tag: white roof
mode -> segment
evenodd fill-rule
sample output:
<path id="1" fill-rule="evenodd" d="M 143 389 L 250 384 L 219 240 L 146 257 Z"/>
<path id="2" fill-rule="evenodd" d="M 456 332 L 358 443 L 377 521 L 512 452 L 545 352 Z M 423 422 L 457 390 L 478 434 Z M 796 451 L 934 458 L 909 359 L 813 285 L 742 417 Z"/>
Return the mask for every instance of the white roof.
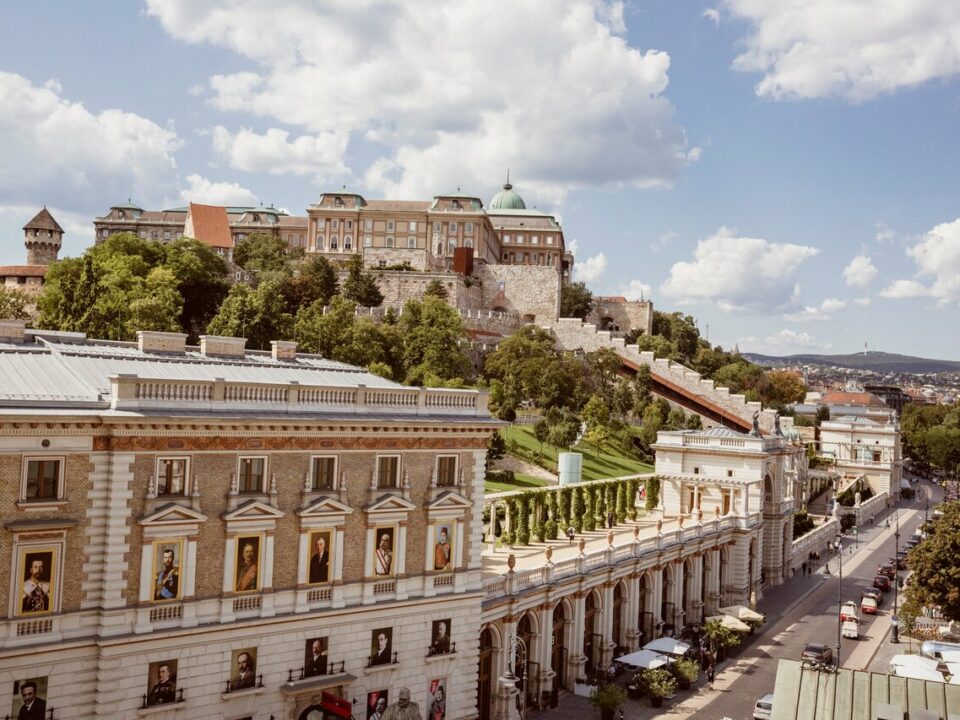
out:
<path id="1" fill-rule="evenodd" d="M 662 637 L 647 643 L 642 649 L 649 650 L 658 653 L 673 655 L 683 655 L 690 649 L 690 645 L 681 641 L 668 637 Z"/>
<path id="2" fill-rule="evenodd" d="M 635 667 L 646 669 L 651 669 L 663 666 L 669 664 L 670 660 L 663 655 L 646 649 L 644 649 L 616 658 L 614 661 Z"/>

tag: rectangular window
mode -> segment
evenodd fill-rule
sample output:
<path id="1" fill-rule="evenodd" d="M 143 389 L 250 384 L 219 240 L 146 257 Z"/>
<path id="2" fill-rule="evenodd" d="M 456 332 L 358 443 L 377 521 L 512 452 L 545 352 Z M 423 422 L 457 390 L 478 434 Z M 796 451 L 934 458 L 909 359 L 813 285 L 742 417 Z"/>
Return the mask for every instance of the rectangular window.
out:
<path id="1" fill-rule="evenodd" d="M 539 244 L 539 236 L 537 235 L 532 235 L 531 234 L 530 239 L 531 244 Z"/>
<path id="2" fill-rule="evenodd" d="M 313 458 L 313 489 L 317 491 L 329 491 L 335 489 L 336 475 L 336 456 L 326 456 Z"/>
<path id="3" fill-rule="evenodd" d="M 547 245 L 553 245 L 554 243 L 554 238 L 551 234 L 550 236 L 545 236 L 545 240 Z"/>
<path id="4" fill-rule="evenodd" d="M 364 246 L 367 247 L 372 247 L 373 243 L 373 239 L 371 235 L 366 235 L 364 238 Z"/>
<path id="5" fill-rule="evenodd" d="M 378 488 L 399 488 L 399 456 L 382 456 L 377 458 L 378 467 L 377 472 L 378 483 L 377 484 Z"/>
<path id="6" fill-rule="evenodd" d="M 322 232 L 325 226 L 325 220 L 323 219 L 318 219 L 317 222 L 317 231 Z"/>
<path id="7" fill-rule="evenodd" d="M 371 219 L 365 219 L 364 222 L 364 229 L 367 231 L 372 231 L 373 229 L 373 220 Z"/>
<path id="8" fill-rule="evenodd" d="M 244 493 L 259 493 L 264 492 L 264 483 L 266 463 L 266 459 L 262 457 L 250 457 L 248 458 L 240 458 L 239 465 L 239 492 Z"/>
<path id="9" fill-rule="evenodd" d="M 524 262 L 525 258 L 525 254 L 522 252 L 517 252 L 515 256 L 518 263 L 520 263 Z"/>
<path id="10" fill-rule="evenodd" d="M 332 229 L 339 229 L 339 220 L 337 219 L 333 219 L 331 225 Z"/>
<path id="11" fill-rule="evenodd" d="M 304 235 L 300 234 L 299 236 L 298 234 L 298 244 L 302 246 L 303 244 L 304 246 Z"/>
<path id="12" fill-rule="evenodd" d="M 385 246 L 389 248 L 393 248 L 394 246 L 394 237 L 392 236 L 387 236 L 385 239 Z"/>
<path id="13" fill-rule="evenodd" d="M 182 496 L 186 494 L 187 466 L 188 462 L 186 458 L 160 458 L 157 463 L 157 496 Z"/>
<path id="14" fill-rule="evenodd" d="M 450 222 L 448 228 L 449 226 L 449 232 L 454 233 L 458 232 L 457 231 L 457 223 L 455 222 Z"/>
<path id="15" fill-rule="evenodd" d="M 727 477 L 728 477 L 732 478 L 734 476 L 734 472 L 733 469 L 727 469 Z"/>
<path id="16" fill-rule="evenodd" d="M 503 242 L 508 243 L 512 242 L 510 234 L 505 234 L 503 237 Z"/>
<path id="17" fill-rule="evenodd" d="M 164 239 L 165 241 L 169 241 L 171 238 L 171 234 L 169 231 L 165 231 L 164 234 Z"/>
<path id="18" fill-rule="evenodd" d="M 139 237 L 143 239 L 146 239 L 148 233 L 144 230 L 140 230 L 139 233 Z M 105 229 L 103 232 L 103 237 L 107 237 L 108 233 Z"/>
<path id="19" fill-rule="evenodd" d="M 408 248 L 416 248 L 417 246 L 417 241 L 416 237 L 412 236 L 408 237 Z"/>
<path id="20" fill-rule="evenodd" d="M 452 487 L 456 485 L 457 477 L 457 456 L 441 456 L 437 458 L 437 485 L 440 487 Z"/>
<path id="21" fill-rule="evenodd" d="M 466 222 L 464 226 L 464 230 L 465 234 L 472 234 L 473 232 L 473 223 L 471 222 Z"/>
<path id="22" fill-rule="evenodd" d="M 334 250 L 338 249 L 339 245 L 339 239 L 337 235 L 331 235 L 330 240 L 330 250 Z"/>
<path id="23" fill-rule="evenodd" d="M 415 221 L 410 221 L 408 224 L 408 231 L 411 232 L 416 232 L 417 230 L 417 222 Z"/>
<path id="24" fill-rule="evenodd" d="M 393 220 L 388 220 L 386 224 L 386 227 L 387 231 L 394 231 L 395 227 L 395 221 Z"/>
<path id="25" fill-rule="evenodd" d="M 60 459 L 48 459 L 27 460 L 25 492 L 24 500 L 54 500 L 60 497 Z"/>
<path id="26" fill-rule="evenodd" d="M 517 234 L 515 242 L 518 244 L 524 244 L 524 235 L 520 234 Z"/>
<path id="27" fill-rule="evenodd" d="M 353 224 L 352 220 L 347 220 L 346 223 L 346 229 L 351 229 L 353 228 Z"/>
<path id="28" fill-rule="evenodd" d="M 700 468 L 698 467 L 694 467 L 693 470 L 693 474 L 698 475 L 700 472 Z"/>

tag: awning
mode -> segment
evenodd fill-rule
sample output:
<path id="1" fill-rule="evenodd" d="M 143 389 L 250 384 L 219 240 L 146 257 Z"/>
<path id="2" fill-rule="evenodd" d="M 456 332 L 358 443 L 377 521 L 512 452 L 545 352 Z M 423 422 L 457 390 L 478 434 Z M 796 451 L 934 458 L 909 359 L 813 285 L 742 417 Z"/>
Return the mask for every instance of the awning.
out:
<path id="1" fill-rule="evenodd" d="M 690 645 L 670 637 L 662 637 L 647 643 L 642 649 L 649 650 L 658 653 L 669 655 L 682 656 L 690 649 Z"/>
<path id="2" fill-rule="evenodd" d="M 728 615 L 742 621 L 747 621 L 764 622 L 764 616 L 745 606 L 739 605 L 718 608 L 721 614 Z"/>
<path id="3" fill-rule="evenodd" d="M 651 669 L 663 666 L 669 664 L 670 660 L 663 655 L 646 649 L 643 649 L 614 659 L 616 662 L 635 667 L 645 669 Z"/>
<path id="4" fill-rule="evenodd" d="M 706 618 L 706 622 L 717 621 L 724 627 L 733 631 L 740 632 L 749 632 L 751 628 L 744 622 L 730 615 L 714 615 Z"/>

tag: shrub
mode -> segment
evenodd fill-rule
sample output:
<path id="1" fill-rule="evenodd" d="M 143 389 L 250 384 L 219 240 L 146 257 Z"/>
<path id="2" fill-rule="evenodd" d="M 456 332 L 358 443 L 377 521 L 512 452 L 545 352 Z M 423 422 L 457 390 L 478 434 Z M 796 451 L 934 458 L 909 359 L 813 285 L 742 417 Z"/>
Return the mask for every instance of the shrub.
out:
<path id="1" fill-rule="evenodd" d="M 691 659 L 683 658 L 676 661 L 673 667 L 674 671 L 678 678 L 685 679 L 692 683 L 696 681 L 699 677 L 700 668 L 698 663 Z"/>
<path id="2" fill-rule="evenodd" d="M 551 519 L 545 522 L 543 526 L 545 534 L 547 539 L 552 540 L 558 539 L 559 528 L 557 522 Z"/>
<path id="3" fill-rule="evenodd" d="M 590 702 L 596 708 L 602 711 L 612 711 L 622 706 L 627 697 L 626 693 L 622 687 L 612 683 L 595 686 L 590 694 Z"/>
<path id="4" fill-rule="evenodd" d="M 658 668 L 644 671 L 644 684 L 649 695 L 653 697 L 665 697 L 675 692 L 677 687 L 676 680 L 669 671 L 663 668 Z"/>
<path id="5" fill-rule="evenodd" d="M 660 487 L 660 478 L 656 476 L 653 476 L 645 480 L 646 496 L 645 509 L 651 511 L 655 509 L 659 503 Z"/>

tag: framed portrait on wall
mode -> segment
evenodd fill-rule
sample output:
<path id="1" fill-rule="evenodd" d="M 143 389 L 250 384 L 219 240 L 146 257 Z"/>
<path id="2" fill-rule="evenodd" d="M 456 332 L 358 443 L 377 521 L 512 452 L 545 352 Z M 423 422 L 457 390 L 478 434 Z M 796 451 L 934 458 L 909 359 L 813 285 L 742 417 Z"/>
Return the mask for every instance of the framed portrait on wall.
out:
<path id="1" fill-rule="evenodd" d="M 433 621 L 431 631 L 431 637 L 428 655 L 448 654 L 451 650 L 450 640 L 451 626 L 450 618 Z"/>
<path id="2" fill-rule="evenodd" d="M 326 583 L 330 582 L 332 562 L 331 557 L 333 550 L 333 530 L 325 530 L 312 531 L 309 536 L 309 553 L 308 584 L 313 585 Z"/>
<path id="3" fill-rule="evenodd" d="M 437 572 L 448 571 L 454 569 L 453 555 L 455 523 L 451 522 L 444 522 L 434 525 L 434 543 L 432 569 Z"/>
<path id="4" fill-rule="evenodd" d="M 428 685 L 428 706 L 426 716 L 427 720 L 445 720 L 446 707 L 446 690 L 447 682 L 446 678 L 438 678 L 430 681 Z"/>
<path id="5" fill-rule="evenodd" d="M 148 680 L 147 705 L 152 706 L 176 702 L 177 686 L 177 660 L 166 660 L 150 663 L 148 671 Z"/>
<path id="6" fill-rule="evenodd" d="M 246 648 L 233 651 L 231 658 L 231 663 L 230 686 L 231 691 L 241 690 L 256 687 L 256 664 L 257 652 L 256 648 Z"/>
<path id="7" fill-rule="evenodd" d="M 258 535 L 236 537 L 236 564 L 234 592 L 240 593 L 258 591 L 261 586 L 261 545 L 262 537 Z"/>
<path id="8" fill-rule="evenodd" d="M 36 546 L 20 546 L 17 555 L 16 596 L 15 613 L 22 616 L 37 615 L 53 612 L 57 607 L 56 598 L 58 579 L 57 575 L 60 571 L 59 562 L 59 546 L 40 547 Z"/>
<path id="9" fill-rule="evenodd" d="M 153 564 L 152 574 L 153 584 L 152 597 L 155 602 L 173 601 L 181 599 L 182 587 L 182 581 L 181 566 L 183 554 L 183 539 L 172 539 L 155 541 L 152 546 Z"/>
<path id="10" fill-rule="evenodd" d="M 386 627 L 373 630 L 371 636 L 370 666 L 384 665 L 392 662 L 392 627 Z"/>
<path id="11" fill-rule="evenodd" d="M 304 676 L 308 677 L 326 674 L 327 670 L 327 661 L 328 637 L 321 637 L 306 640 L 305 646 L 304 669 Z"/>
<path id="12" fill-rule="evenodd" d="M 374 531 L 373 566 L 374 576 L 385 577 L 393 576 L 395 572 L 396 540 L 396 526 L 377 526 Z"/>
<path id="13" fill-rule="evenodd" d="M 386 710 L 388 703 L 388 691 L 384 689 L 370 692 L 367 695 L 366 716 L 366 720 L 381 720 L 383 715 Z"/>
<path id="14" fill-rule="evenodd" d="M 11 717 L 20 720 L 47 720 L 47 703 L 48 677 L 35 677 L 14 681 Z"/>

